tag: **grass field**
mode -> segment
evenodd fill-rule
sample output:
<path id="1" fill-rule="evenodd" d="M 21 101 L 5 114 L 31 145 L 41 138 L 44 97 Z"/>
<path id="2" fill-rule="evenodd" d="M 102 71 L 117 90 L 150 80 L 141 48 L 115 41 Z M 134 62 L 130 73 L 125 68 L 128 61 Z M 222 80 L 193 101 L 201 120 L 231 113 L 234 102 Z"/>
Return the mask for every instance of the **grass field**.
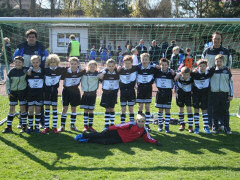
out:
<path id="1" fill-rule="evenodd" d="M 141 139 L 133 143 L 114 145 L 80 144 L 76 143 L 73 138 L 77 133 L 69 131 L 56 135 L 51 133 L 47 135 L 31 134 L 20 134 L 18 129 L 16 129 L 17 119 L 14 122 L 14 134 L 4 134 L 0 133 L 0 152 L 1 156 L 0 161 L 0 179 L 132 179 L 232 179 L 239 179 L 240 175 L 240 123 L 238 117 L 231 117 L 230 123 L 233 133 L 232 135 L 220 134 L 213 134 L 207 135 L 203 133 L 197 134 L 190 134 L 186 131 L 182 132 L 178 131 L 179 126 L 170 126 L 172 134 L 161 133 L 157 132 L 157 125 L 151 125 L 152 131 L 151 136 L 163 143 L 163 147 L 158 147 L 150 144 L 144 143 Z M 0 119 L 2 119 L 7 115 L 8 107 L 7 97 L 0 97 Z M 100 115 L 95 117 L 94 122 L 94 127 L 99 131 L 103 130 L 104 122 L 104 117 Z M 234 99 L 231 104 L 231 113 L 236 113 L 238 109 L 239 99 Z M 77 127 L 82 130 L 83 124 L 82 115 L 77 117 Z M 96 112 L 104 112 L 104 109 L 97 106 Z M 177 107 L 173 101 L 173 112 L 177 112 Z M 152 102 L 152 112 L 157 112 Z M 116 123 L 120 122 L 119 116 L 116 116 Z M 119 104 L 116 109 L 116 113 L 120 111 Z M 1 132 L 5 126 L 4 124 L 0 128 Z M 62 110 L 59 105 L 59 112 Z M 70 127 L 68 123 L 67 129 Z M 99 105 L 99 98 L 97 103 Z"/>

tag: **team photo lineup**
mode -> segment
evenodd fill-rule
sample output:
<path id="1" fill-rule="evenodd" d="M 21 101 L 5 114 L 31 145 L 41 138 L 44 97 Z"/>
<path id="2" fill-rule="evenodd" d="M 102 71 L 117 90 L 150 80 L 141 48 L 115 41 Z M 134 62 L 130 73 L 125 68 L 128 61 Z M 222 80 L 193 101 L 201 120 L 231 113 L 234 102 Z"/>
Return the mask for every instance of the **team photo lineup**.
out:
<path id="1" fill-rule="evenodd" d="M 60 66 L 60 57 L 56 54 L 49 54 L 45 48 L 37 39 L 37 33 L 33 28 L 26 32 L 26 42 L 19 45 L 10 59 L 13 59 L 14 66 L 7 74 L 6 82 L 9 101 L 9 113 L 7 117 L 7 126 L 1 133 L 13 133 L 12 123 L 15 115 L 15 106 L 19 104 L 20 108 L 20 115 L 18 127 L 22 133 L 30 133 L 46 134 L 52 131 L 57 134 L 65 131 L 68 110 L 70 105 L 70 129 L 77 132 L 79 131 L 75 124 L 76 121 L 83 121 L 84 126 L 81 134 L 75 136 L 76 142 L 90 142 L 104 144 L 126 143 L 141 138 L 146 142 L 161 146 L 160 140 L 156 140 L 150 137 L 151 130 L 150 125 L 151 113 L 157 113 L 158 132 L 171 133 L 170 123 L 172 99 L 176 97 L 176 103 L 179 108 L 178 117 L 180 126 L 178 131 L 184 131 L 186 127 L 188 132 L 197 134 L 201 131 L 206 134 L 217 133 L 221 130 L 228 134 L 232 134 L 229 124 L 229 111 L 230 103 L 233 98 L 233 83 L 231 71 L 232 59 L 230 52 L 221 45 L 222 35 L 219 31 L 212 34 L 212 45 L 204 49 L 201 57 L 196 63 L 189 47 L 185 52 L 173 43 L 164 53 L 160 52 L 154 39 L 148 51 L 144 44 L 143 40 L 139 40 L 139 45 L 125 52 L 121 50 L 117 51 L 116 59 L 110 56 L 111 52 L 103 47 L 100 51 L 100 64 L 104 67 L 100 70 L 96 57 L 96 53 L 94 49 L 88 54 L 85 67 L 81 67 L 80 58 L 81 46 L 73 34 L 69 37 L 67 59 L 68 63 L 67 67 Z M 99 105 L 105 109 L 104 120 L 104 126 L 102 132 L 97 132 L 94 127 L 94 108 Z M 63 80 L 62 102 L 63 109 L 59 120 L 57 111 L 58 99 L 58 89 L 61 84 L 59 80 Z M 120 117 L 121 124 L 115 124 L 115 106 L 119 97 L 120 99 L 121 112 Z M 155 84 L 157 91 L 155 103 L 155 112 L 150 112 L 150 106 L 152 102 L 153 84 Z M 96 104 L 97 92 L 100 84 L 102 88 L 101 100 L 100 104 Z M 84 110 L 83 116 L 77 116 L 77 111 L 79 107 Z M 134 105 L 138 106 L 138 112 L 134 113 Z M 202 116 L 203 127 L 200 127 L 200 120 Z M 5 38 L 6 47 L 9 39 Z M 59 121 L 61 127 L 56 127 Z M 183 120 L 186 115 L 187 122 Z"/>

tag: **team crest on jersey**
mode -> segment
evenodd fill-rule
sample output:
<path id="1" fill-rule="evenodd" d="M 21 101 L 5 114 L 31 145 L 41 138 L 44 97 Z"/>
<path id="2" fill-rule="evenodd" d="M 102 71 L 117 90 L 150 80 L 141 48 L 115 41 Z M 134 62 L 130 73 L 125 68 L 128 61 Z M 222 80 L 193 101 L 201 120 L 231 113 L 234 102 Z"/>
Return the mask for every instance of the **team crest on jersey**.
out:
<path id="1" fill-rule="evenodd" d="M 218 51 L 220 52 L 218 53 L 223 55 L 225 53 L 222 51 Z"/>

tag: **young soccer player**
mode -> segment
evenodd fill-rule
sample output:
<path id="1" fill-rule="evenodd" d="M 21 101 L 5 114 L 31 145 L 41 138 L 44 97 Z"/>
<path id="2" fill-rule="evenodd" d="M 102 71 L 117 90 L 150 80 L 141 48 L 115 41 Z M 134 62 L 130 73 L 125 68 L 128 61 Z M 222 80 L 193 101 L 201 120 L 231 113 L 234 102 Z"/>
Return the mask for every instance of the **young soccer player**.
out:
<path id="1" fill-rule="evenodd" d="M 27 114 L 25 106 L 27 104 L 26 97 L 26 87 L 27 89 L 26 73 L 28 68 L 24 67 L 23 68 L 24 62 L 24 58 L 21 56 L 16 56 L 14 59 L 15 67 L 9 71 L 8 75 L 7 76 L 7 91 L 9 99 L 9 103 L 10 107 L 9 112 L 7 119 L 7 127 L 1 132 L 4 133 L 12 133 L 12 123 L 14 116 L 15 110 L 15 106 L 18 105 L 18 101 L 19 101 L 21 117 L 23 127 L 22 128 L 21 133 L 26 132 L 27 128 Z"/>
<path id="2" fill-rule="evenodd" d="M 137 79 L 137 83 L 138 87 L 137 92 L 137 97 L 136 102 L 139 103 L 139 109 L 138 113 L 141 114 L 143 111 L 143 107 L 145 104 L 146 118 L 146 129 L 150 132 L 151 130 L 149 126 L 150 114 L 150 106 L 152 98 L 152 85 L 154 81 L 154 76 L 156 69 L 154 65 L 150 63 L 150 56 L 148 53 L 144 53 L 140 55 L 141 61 L 141 65 L 140 63 L 137 67 L 137 74 L 138 72 Z"/>
<path id="3" fill-rule="evenodd" d="M 144 127 L 144 126 L 146 119 L 144 114 L 138 114 L 136 120 L 137 121 L 132 124 L 130 122 L 118 125 L 112 126 L 108 128 L 103 132 L 99 133 L 86 133 L 80 134 L 75 137 L 75 140 L 81 143 L 86 142 L 102 144 L 109 144 L 126 143 L 134 141 L 139 138 L 142 137 L 144 141 L 148 143 L 155 144 L 158 146 L 162 146 L 160 142 L 150 137 L 149 133 L 148 132 Z"/>
<path id="4" fill-rule="evenodd" d="M 197 62 L 198 68 L 196 71 L 191 72 L 191 76 L 193 79 L 192 96 L 194 111 L 194 116 L 195 128 L 194 133 L 198 134 L 199 132 L 199 108 L 201 108 L 204 127 L 203 129 L 205 133 L 210 134 L 209 128 L 207 108 L 208 106 L 208 95 L 210 80 L 213 74 L 215 69 L 214 68 L 208 69 L 207 68 L 208 63 L 207 60 L 203 59 L 201 59 Z"/>
<path id="5" fill-rule="evenodd" d="M 213 133 L 218 133 L 218 121 L 223 118 L 224 129 L 225 133 L 230 134 L 232 134 L 229 124 L 229 110 L 230 102 L 233 98 L 233 86 L 232 75 L 229 69 L 225 66 L 224 65 L 224 55 L 220 54 L 215 57 L 215 64 L 216 66 L 215 71 L 211 79 L 210 83 L 211 87 L 211 91 L 213 99 Z"/>
<path id="6" fill-rule="evenodd" d="M 180 50 L 179 46 L 175 46 L 177 47 L 174 47 L 172 51 L 172 55 L 170 61 L 170 68 L 174 70 L 176 72 L 178 68 L 179 64 L 180 58 L 179 52 Z"/>
<path id="7" fill-rule="evenodd" d="M 78 131 L 75 125 L 77 113 L 76 115 L 76 107 L 80 105 L 81 96 L 80 91 L 78 87 L 80 83 L 81 78 L 83 73 L 81 72 L 80 71 L 78 67 L 79 65 L 79 59 L 76 57 L 71 57 L 70 59 L 69 57 L 70 68 L 67 68 L 65 72 L 64 74 L 63 72 L 62 79 L 64 80 L 63 85 L 62 98 L 63 108 L 61 118 L 61 126 L 58 131 L 62 133 L 65 129 L 65 125 L 67 116 L 68 107 L 70 103 L 71 106 L 71 116 L 70 129 L 73 131 Z"/>
<path id="8" fill-rule="evenodd" d="M 81 102 L 80 108 L 83 109 L 84 109 L 83 122 L 84 120 L 84 127 L 83 132 L 86 132 L 88 129 L 90 132 L 94 132 L 96 131 L 93 127 L 93 123 L 94 115 L 93 111 L 94 111 L 96 99 L 96 95 L 99 84 L 99 79 L 100 75 L 98 71 L 97 70 L 97 63 L 95 60 L 91 60 L 87 65 L 87 69 L 85 70 L 83 70 L 83 75 L 81 81 L 81 88 L 83 92 L 84 92 L 82 97 Z"/>
<path id="9" fill-rule="evenodd" d="M 119 72 L 120 80 L 119 84 L 120 88 L 120 98 L 122 114 L 121 115 L 121 123 L 125 123 L 126 115 L 126 107 L 128 104 L 129 112 L 129 118 L 131 123 L 135 122 L 134 121 L 134 115 L 133 108 L 135 104 L 136 96 L 134 86 L 135 88 L 137 74 L 136 70 L 136 66 L 132 66 L 132 62 L 133 62 L 132 56 L 128 55 L 126 55 L 123 60 L 123 67 Z"/>
<path id="10" fill-rule="evenodd" d="M 169 68 L 169 60 L 165 58 L 161 58 L 159 62 L 160 68 L 156 73 L 155 76 L 155 82 L 158 89 L 157 95 L 156 98 L 156 102 L 155 107 L 158 108 L 159 108 L 158 117 L 158 122 L 159 126 L 158 130 L 160 133 L 163 129 L 163 110 L 165 110 L 165 132 L 167 133 L 171 132 L 169 131 L 170 113 L 172 97 L 172 90 L 174 83 L 174 78 L 176 74 L 173 70 Z"/>
<path id="11" fill-rule="evenodd" d="M 188 122 L 189 126 L 188 131 L 191 133 L 193 133 L 193 116 L 191 107 L 192 105 L 191 100 L 192 82 L 193 82 L 191 77 L 190 74 L 191 70 L 187 67 L 183 67 L 181 70 L 179 78 L 177 84 L 176 100 L 177 104 L 178 105 L 180 110 L 179 113 L 180 126 L 179 130 L 182 131 L 185 129 L 184 116 L 184 107 L 186 104 L 188 116 Z"/>
<path id="12" fill-rule="evenodd" d="M 52 106 L 53 116 L 53 120 L 52 129 L 55 134 L 59 133 L 57 129 L 57 123 L 58 119 L 57 110 L 58 90 L 59 84 L 61 77 L 65 70 L 65 68 L 63 68 L 59 67 L 60 59 L 56 54 L 50 54 L 47 58 L 46 62 L 45 75 L 45 80 L 44 95 L 45 115 L 45 127 L 43 131 L 40 133 L 44 134 L 48 133 L 50 130 L 49 126 L 50 112 L 50 106 Z"/>
<path id="13" fill-rule="evenodd" d="M 32 56 L 30 62 L 31 60 L 32 67 L 29 69 L 31 70 L 29 74 L 28 72 L 27 78 L 28 86 L 27 91 L 28 111 L 29 111 L 28 118 L 28 123 L 29 127 L 27 131 L 27 133 L 32 133 L 33 131 L 33 127 L 34 111 L 35 113 L 35 128 L 34 132 L 39 133 L 40 133 L 39 126 L 39 124 L 41 116 L 41 107 L 43 104 L 43 96 L 44 78 L 45 76 L 44 69 L 40 68 L 41 60 L 39 56 L 35 55 L 33 56 Z"/>
<path id="14" fill-rule="evenodd" d="M 116 68 L 116 64 L 115 60 L 111 59 L 108 59 L 106 65 L 107 63 L 107 67 L 103 72 L 104 75 L 101 77 L 100 78 L 102 81 L 102 87 L 103 91 L 101 100 L 100 105 L 106 109 L 105 114 L 105 129 L 109 127 L 109 118 L 111 123 L 110 124 L 111 126 L 114 125 L 115 115 L 114 107 L 117 102 L 117 95 L 119 87 L 119 73 L 118 73 Z"/>

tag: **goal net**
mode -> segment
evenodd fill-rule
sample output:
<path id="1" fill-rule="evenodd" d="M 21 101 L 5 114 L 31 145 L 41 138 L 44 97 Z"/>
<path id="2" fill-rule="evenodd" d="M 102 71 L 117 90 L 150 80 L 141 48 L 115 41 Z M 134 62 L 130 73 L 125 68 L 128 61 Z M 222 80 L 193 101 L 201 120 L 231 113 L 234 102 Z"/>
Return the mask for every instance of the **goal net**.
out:
<path id="1" fill-rule="evenodd" d="M 137 46 L 141 38 L 148 50 L 151 45 L 152 40 L 156 40 L 161 50 L 161 55 L 164 54 L 171 41 L 175 40 L 177 45 L 185 52 L 185 48 L 190 48 L 195 60 L 199 59 L 205 47 L 211 45 L 211 36 L 213 32 L 220 31 L 223 35 L 222 45 L 230 50 L 233 58 L 232 70 L 234 82 L 235 97 L 240 97 L 239 74 L 238 68 L 240 67 L 240 19 L 207 19 L 174 19 L 152 18 L 72 18 L 0 18 L 0 30 L 3 36 L 9 38 L 11 43 L 12 53 L 17 47 L 17 45 L 25 41 L 25 32 L 29 29 L 35 29 L 38 34 L 38 39 L 46 48 L 51 53 L 56 53 L 61 57 L 61 61 L 66 61 L 67 48 L 69 41 L 69 35 L 75 34 L 76 40 L 80 41 L 81 47 L 81 54 L 80 58 L 82 63 L 90 59 L 89 54 L 93 47 L 95 48 L 96 54 L 96 60 L 100 61 L 100 54 L 99 49 L 103 48 L 109 51 L 112 58 L 117 60 L 117 57 L 120 51 L 124 54 L 128 53 L 128 49 Z M 5 89 L 1 85 L 1 95 L 6 95 Z M 2 47 L 3 40 L 0 41 L 0 47 Z M 9 106 L 5 104 L 1 106 Z"/>

